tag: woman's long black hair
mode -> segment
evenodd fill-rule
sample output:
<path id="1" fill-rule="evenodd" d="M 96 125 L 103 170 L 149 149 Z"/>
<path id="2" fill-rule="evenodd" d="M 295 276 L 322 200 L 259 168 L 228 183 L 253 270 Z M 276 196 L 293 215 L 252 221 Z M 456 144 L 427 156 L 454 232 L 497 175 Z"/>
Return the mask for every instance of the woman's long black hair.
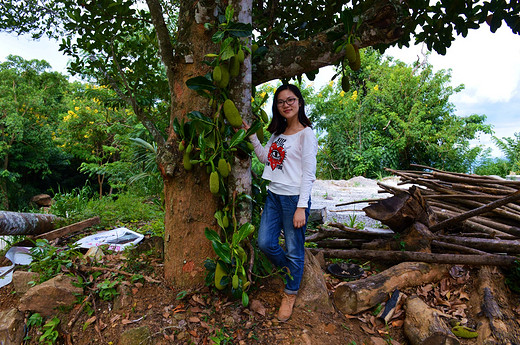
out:
<path id="1" fill-rule="evenodd" d="M 279 135 L 283 133 L 287 127 L 287 121 L 280 113 L 277 105 L 279 93 L 284 90 L 289 90 L 294 93 L 298 100 L 299 104 L 298 115 L 298 119 L 300 123 L 306 127 L 313 127 L 310 121 L 307 117 L 305 113 L 305 102 L 301 93 L 301 92 L 297 86 L 290 84 L 284 84 L 277 89 L 274 96 L 272 107 L 272 112 L 273 116 L 271 121 L 267 129 L 271 134 Z"/>

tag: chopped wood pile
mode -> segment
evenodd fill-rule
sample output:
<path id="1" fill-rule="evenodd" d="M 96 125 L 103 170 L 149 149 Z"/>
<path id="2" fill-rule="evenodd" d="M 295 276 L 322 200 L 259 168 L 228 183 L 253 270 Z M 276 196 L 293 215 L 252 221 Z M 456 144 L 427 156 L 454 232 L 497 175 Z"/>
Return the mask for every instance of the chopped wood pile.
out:
<path id="1" fill-rule="evenodd" d="M 520 181 L 504 180 L 496 177 L 473 175 L 442 171 L 429 167 L 413 165 L 425 171 L 413 170 L 402 171 L 386 169 L 401 178 L 399 185 L 413 185 L 407 189 L 377 183 L 383 192 L 390 193 L 394 196 L 385 199 L 371 200 L 369 206 L 362 209 L 368 216 L 379 221 L 390 229 L 381 229 L 377 231 L 369 231 L 350 228 L 343 224 L 333 223 L 319 226 L 319 231 L 307 237 L 307 242 L 314 242 L 327 257 L 352 258 L 371 260 L 382 260 L 391 262 L 412 261 L 458 264 L 511 266 L 520 253 Z"/>

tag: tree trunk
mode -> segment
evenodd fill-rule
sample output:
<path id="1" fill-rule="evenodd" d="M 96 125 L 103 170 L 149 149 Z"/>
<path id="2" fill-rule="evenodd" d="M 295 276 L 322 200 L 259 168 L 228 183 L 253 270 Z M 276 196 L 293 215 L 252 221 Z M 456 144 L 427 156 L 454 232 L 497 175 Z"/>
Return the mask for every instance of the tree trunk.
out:
<path id="1" fill-rule="evenodd" d="M 448 274 L 448 270 L 447 266 L 441 265 L 432 265 L 424 263 L 412 262 L 406 262 L 394 266 L 380 273 L 367 278 L 350 282 L 341 283 L 337 286 L 333 296 L 335 304 L 344 314 L 355 314 L 371 308 L 378 304 L 383 302 L 388 299 L 390 295 L 394 290 L 428 283 L 434 281 L 438 281 Z"/>
<path id="2" fill-rule="evenodd" d="M 218 199 L 209 191 L 209 176 L 204 168 L 194 165 L 191 171 L 185 171 L 182 162 L 183 155 L 178 149 L 178 138 L 170 125 L 167 142 L 158 145 L 158 162 L 164 181 L 165 211 L 165 277 L 168 282 L 180 289 L 202 285 L 205 275 L 204 260 L 215 255 L 210 243 L 204 236 L 205 227 L 216 228 L 214 214 L 218 205 Z M 208 100 L 197 95 L 195 91 L 188 89 L 185 83 L 188 79 L 205 74 L 210 68 L 202 62 L 208 53 L 215 53 L 218 48 L 210 41 L 213 32 L 204 28 L 205 23 L 214 21 L 215 1 L 201 1 L 196 3 L 186 0 L 180 1 L 180 7 L 176 40 L 175 55 L 172 55 L 172 48 L 169 34 L 163 18 L 159 1 L 147 0 L 157 33 L 162 61 L 165 65 L 171 94 L 171 124 L 176 117 L 179 121 L 186 118 L 188 113 L 196 110 L 208 115 L 209 109 Z"/>
<path id="3" fill-rule="evenodd" d="M 38 235 L 53 230 L 56 222 L 59 218 L 53 215 L 49 214 L 25 213 L 12 212 L 4 211 L 0 211 L 0 235 Z"/>

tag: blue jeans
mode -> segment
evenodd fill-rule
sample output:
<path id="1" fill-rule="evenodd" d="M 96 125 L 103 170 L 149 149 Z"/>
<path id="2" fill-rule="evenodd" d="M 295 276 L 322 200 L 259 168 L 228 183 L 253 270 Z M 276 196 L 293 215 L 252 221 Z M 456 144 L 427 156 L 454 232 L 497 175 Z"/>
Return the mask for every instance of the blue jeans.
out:
<path id="1" fill-rule="evenodd" d="M 288 269 L 290 276 L 286 276 L 286 281 L 285 292 L 291 294 L 297 294 L 303 274 L 304 262 L 304 249 L 306 225 L 301 228 L 294 228 L 293 223 L 294 214 L 296 210 L 299 197 L 298 195 L 289 196 L 276 194 L 268 191 L 267 198 L 261 218 L 258 234 L 258 246 L 273 264 L 279 268 Z M 284 233 L 286 251 L 279 245 L 279 239 L 282 229 Z M 306 212 L 306 220 L 308 219 L 311 203 L 309 198 L 308 205 Z"/>

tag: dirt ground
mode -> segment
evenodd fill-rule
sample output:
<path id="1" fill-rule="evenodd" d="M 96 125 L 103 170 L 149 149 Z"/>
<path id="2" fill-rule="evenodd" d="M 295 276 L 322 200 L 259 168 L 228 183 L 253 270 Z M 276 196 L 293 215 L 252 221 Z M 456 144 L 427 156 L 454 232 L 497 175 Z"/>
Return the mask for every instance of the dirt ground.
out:
<path id="1" fill-rule="evenodd" d="M 57 315 L 61 319 L 59 344 L 113 344 L 130 345 L 120 340 L 121 334 L 127 330 L 146 326 L 149 330 L 149 339 L 142 344 L 296 344 L 362 345 L 409 344 L 403 333 L 403 323 L 405 315 L 402 305 L 398 306 L 393 318 L 386 324 L 376 316 L 375 308 L 356 315 L 326 314 L 298 307 L 289 321 L 285 323 L 278 322 L 275 316 L 280 300 L 281 280 L 268 277 L 250 291 L 250 306 L 244 307 L 239 302 L 206 287 L 191 291 L 174 291 L 163 283 L 132 283 L 126 280 L 121 284 L 123 295 L 115 302 L 108 302 L 98 299 L 90 306 L 96 310 L 91 317 L 83 311 L 71 327 L 67 325 L 78 313 L 79 306 L 67 311 L 59 311 Z M 443 281 L 403 290 L 406 296 L 416 294 L 444 315 L 460 320 L 469 326 L 477 327 L 479 304 L 474 282 L 477 274 L 475 269 L 464 268 L 463 274 L 456 278 L 447 278 Z M 19 297 L 13 293 L 11 285 L 0 290 L 0 310 L 17 305 Z M 160 260 L 142 257 L 148 266 L 149 277 L 160 280 L 162 275 L 162 265 Z M 509 300 L 500 302 L 502 308 L 514 309 L 520 328 L 520 296 L 509 293 Z M 331 294 L 340 280 L 325 273 L 327 285 Z M 38 344 L 39 333 L 33 328 L 26 334 L 32 338 L 25 344 Z M 377 273 L 378 268 L 367 266 L 364 276 Z M 475 339 L 461 340 L 461 344 L 477 344 Z M 114 255 L 111 259 L 118 262 L 118 256 Z M 185 297 L 179 299 L 179 292 Z"/>
<path id="2" fill-rule="evenodd" d="M 164 283 L 134 282 L 125 279 L 119 286 L 120 295 L 113 301 L 103 301 L 98 298 L 88 303 L 90 315 L 83 311 L 78 314 L 79 305 L 69 310 L 60 310 L 57 315 L 61 319 L 59 344 L 70 344 L 83 345 L 92 344 L 131 345 L 120 339 L 125 331 L 146 326 L 149 332 L 145 341 L 135 343 L 148 344 L 246 344 L 362 345 L 409 344 L 404 335 L 403 328 L 405 313 L 402 303 L 398 305 L 392 319 L 387 323 L 377 317 L 377 307 L 356 315 L 345 315 L 337 311 L 333 314 L 325 314 L 304 308 L 296 308 L 289 322 L 279 323 L 275 317 L 281 298 L 282 282 L 276 277 L 263 279 L 249 290 L 250 304 L 244 308 L 240 302 L 205 286 L 191 291 L 174 290 Z M 441 281 L 402 290 L 405 296 L 418 295 L 429 305 L 439 310 L 445 320 L 454 318 L 471 327 L 478 327 L 480 304 L 475 284 L 478 268 L 460 267 L 459 276 L 446 278 Z M 383 196 L 377 194 L 377 182 L 360 178 L 355 181 L 338 183 L 317 181 L 319 186 L 313 190 L 313 203 L 327 208 L 330 221 L 349 221 L 344 214 L 356 215 L 357 221 L 370 222 L 352 211 L 337 212 L 336 203 Z M 133 260 L 133 264 L 142 266 L 148 277 L 162 281 L 162 261 L 157 257 L 144 254 Z M 520 328 L 520 296 L 507 291 L 505 299 L 500 301 L 500 307 L 512 311 Z M 13 291 L 12 284 L 0 289 L 0 311 L 17 305 L 19 298 Z M 387 268 L 383 264 L 357 262 L 366 270 L 361 279 Z M 330 295 L 332 295 L 336 286 L 343 281 L 323 271 Z M 28 340 L 24 344 L 38 344 L 39 333 L 34 327 L 27 331 Z M 123 259 L 118 255 L 110 255 L 105 258 L 107 265 L 117 267 Z M 461 339 L 461 345 L 478 344 L 476 339 Z M 500 269 L 496 269 L 497 278 L 503 279 Z M 364 190 L 364 194 L 358 193 L 356 189 Z M 108 277 L 113 273 L 107 272 L 104 276 Z M 75 320 L 69 327 L 70 320 Z"/>

